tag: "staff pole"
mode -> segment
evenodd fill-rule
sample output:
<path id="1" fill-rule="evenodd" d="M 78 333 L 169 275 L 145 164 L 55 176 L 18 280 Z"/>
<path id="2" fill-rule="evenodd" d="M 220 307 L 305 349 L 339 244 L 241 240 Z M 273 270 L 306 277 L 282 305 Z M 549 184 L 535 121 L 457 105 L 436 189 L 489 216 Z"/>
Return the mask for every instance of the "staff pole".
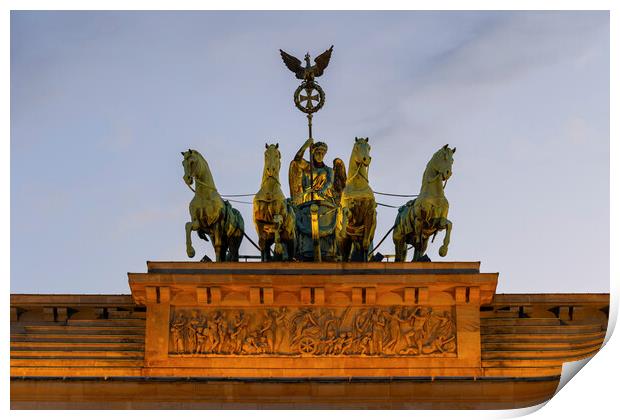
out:
<path id="1" fill-rule="evenodd" d="M 311 196 L 311 200 L 314 201 L 314 191 L 313 189 L 314 185 L 314 181 L 313 170 L 314 168 L 312 152 L 313 144 L 314 143 L 312 135 L 312 122 L 313 114 L 308 112 L 307 117 L 308 121 L 309 139 L 312 140 L 309 147 L 309 151 L 310 173 L 310 180 Z"/>

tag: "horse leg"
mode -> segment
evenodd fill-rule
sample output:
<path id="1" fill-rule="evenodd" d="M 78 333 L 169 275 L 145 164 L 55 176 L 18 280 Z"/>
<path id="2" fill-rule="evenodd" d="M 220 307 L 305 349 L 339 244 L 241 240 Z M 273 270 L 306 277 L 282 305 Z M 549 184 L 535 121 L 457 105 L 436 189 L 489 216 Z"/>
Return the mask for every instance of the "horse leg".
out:
<path id="1" fill-rule="evenodd" d="M 336 251 L 342 262 L 346 261 L 344 252 L 345 242 L 344 238 L 341 236 L 341 232 L 340 231 L 336 231 L 335 239 L 336 247 Z"/>
<path id="2" fill-rule="evenodd" d="M 338 215 L 340 219 L 337 223 L 338 227 L 336 233 L 336 240 L 338 251 L 340 252 L 342 261 L 345 262 L 349 261 L 350 255 L 350 250 L 351 246 L 350 239 L 347 233 L 347 229 L 350 210 L 346 207 L 342 207 Z"/>
<path id="3" fill-rule="evenodd" d="M 450 238 L 452 227 L 452 222 L 446 218 L 442 218 L 440 224 L 440 229 L 444 230 L 445 228 L 446 232 L 443 243 L 439 250 L 439 254 L 441 257 L 445 257 L 447 255 L 449 243 L 450 243 Z"/>
<path id="4" fill-rule="evenodd" d="M 274 241 L 272 237 L 268 235 L 263 241 L 263 245 L 261 245 L 261 257 L 262 261 L 272 261 L 271 245 L 273 245 Z"/>
<path id="5" fill-rule="evenodd" d="M 423 237 L 422 240 L 415 249 L 414 258 L 412 261 L 425 262 L 430 260 L 426 254 L 426 251 L 428 244 L 429 237 Z"/>
<path id="6" fill-rule="evenodd" d="M 361 262 L 363 261 L 362 254 L 362 237 L 358 240 L 351 238 L 351 251 L 348 253 L 350 262 Z"/>
<path id="7" fill-rule="evenodd" d="M 347 235 L 346 235 L 342 242 L 342 258 L 343 262 L 347 262 L 351 260 L 351 253 L 353 245 L 353 241 L 351 237 Z"/>
<path id="8" fill-rule="evenodd" d="M 282 261 L 284 258 L 284 250 L 281 238 L 279 234 L 280 233 L 276 231 L 274 234 L 274 253 L 273 251 L 275 261 Z"/>
<path id="9" fill-rule="evenodd" d="M 418 244 L 414 244 L 414 254 L 412 259 L 411 262 L 415 262 L 420 261 L 421 257 L 420 251 L 419 250 L 417 246 L 416 245 Z"/>
<path id="10" fill-rule="evenodd" d="M 414 220 L 414 233 L 413 231 L 414 244 L 422 244 L 423 240 L 424 240 L 423 235 L 423 228 L 424 224 L 422 219 L 417 217 Z"/>
<path id="11" fill-rule="evenodd" d="M 229 238 L 225 236 L 223 236 L 221 241 L 220 254 L 221 252 L 220 259 L 222 261 L 230 261 L 230 257 L 231 257 L 229 250 Z"/>
<path id="12" fill-rule="evenodd" d="M 189 258 L 193 258 L 195 255 L 195 250 L 192 245 L 191 236 L 191 232 L 199 229 L 200 226 L 198 220 L 194 220 L 185 224 L 186 238 L 186 251 Z"/>
<path id="13" fill-rule="evenodd" d="M 267 247 L 266 249 L 268 254 L 268 258 L 271 262 L 272 261 L 276 260 L 277 256 L 275 252 L 275 245 L 273 252 L 271 247 L 275 244 L 275 234 L 274 236 L 269 238 L 267 242 Z"/>
<path id="14" fill-rule="evenodd" d="M 265 234 L 266 233 L 262 232 L 262 236 L 259 231 L 259 237 L 258 244 L 260 249 L 261 255 L 261 262 L 264 262 L 268 261 L 268 248 L 266 243 Z"/>
<path id="15" fill-rule="evenodd" d="M 244 234 L 244 227 L 243 220 L 239 212 L 232 207 L 228 216 L 228 221 L 224 224 L 222 224 L 221 229 L 223 233 L 223 237 L 222 241 L 224 246 L 223 257 L 228 261 L 238 262 L 239 258 L 239 250 Z"/>
<path id="16" fill-rule="evenodd" d="M 414 227 L 414 231 L 412 235 L 414 250 L 414 254 L 412 262 L 421 261 L 423 256 L 426 249 L 425 240 L 424 241 L 423 230 L 424 224 L 422 218 L 416 216 L 413 221 Z"/>
<path id="17" fill-rule="evenodd" d="M 376 225 L 376 210 L 377 209 L 373 208 L 366 212 L 364 224 L 364 233 L 362 241 L 362 249 L 363 261 L 366 262 L 368 261 L 370 256 L 368 255 L 371 250 L 371 246 L 374 236 Z"/>
<path id="18" fill-rule="evenodd" d="M 291 261 L 294 259 L 296 242 L 295 237 L 288 238 L 286 242 L 286 248 L 287 256 L 286 261 Z"/>
<path id="19" fill-rule="evenodd" d="M 286 244 L 288 256 L 288 261 L 293 261 L 296 256 L 297 243 L 296 226 L 296 218 L 295 213 L 292 207 L 287 203 L 286 215 L 285 222 L 286 240 Z"/>
<path id="20" fill-rule="evenodd" d="M 228 257 L 229 261 L 238 262 L 239 258 L 239 250 L 242 239 L 242 234 L 235 233 L 235 235 L 228 239 Z"/>
<path id="21" fill-rule="evenodd" d="M 404 239 L 398 238 L 399 239 L 393 238 L 393 240 L 395 247 L 395 262 L 404 262 L 406 258 L 407 251 L 407 247 Z"/>
<path id="22" fill-rule="evenodd" d="M 222 259 L 222 241 L 223 237 L 222 228 L 219 223 L 213 228 L 213 232 L 211 236 L 212 241 L 216 258 L 216 262 L 222 262 L 226 258 Z M 224 247 L 224 256 L 226 251 Z"/>
<path id="23" fill-rule="evenodd" d="M 294 255 L 294 251 L 295 241 L 294 237 L 291 233 L 286 231 L 286 225 L 283 225 L 281 234 L 280 239 L 281 237 L 281 246 L 282 251 L 281 260 L 284 261 L 292 261 Z"/>
<path id="24" fill-rule="evenodd" d="M 284 225 L 283 232 L 284 233 L 283 238 L 285 245 L 286 257 L 285 261 L 291 261 L 295 258 L 296 244 L 296 236 L 295 231 L 294 220 L 290 214 L 287 216 L 287 220 Z"/>
<path id="25" fill-rule="evenodd" d="M 283 219 L 280 214 L 275 214 L 273 219 L 276 224 L 274 235 L 274 241 L 275 245 L 274 250 L 274 256 L 276 260 L 281 261 L 284 259 L 284 251 L 280 231 L 282 227 Z"/>
<path id="26" fill-rule="evenodd" d="M 279 224 L 277 234 L 278 240 L 280 244 L 279 247 L 276 242 L 276 251 L 279 252 L 279 261 L 287 261 L 289 257 L 288 256 L 288 249 L 289 235 L 287 231 L 286 215 L 282 215 Z"/>
<path id="27" fill-rule="evenodd" d="M 394 262 L 405 262 L 407 254 L 407 249 L 406 238 L 401 230 L 402 228 L 398 217 L 395 222 L 394 230 L 392 235 L 392 239 L 395 247 L 395 253 Z"/>

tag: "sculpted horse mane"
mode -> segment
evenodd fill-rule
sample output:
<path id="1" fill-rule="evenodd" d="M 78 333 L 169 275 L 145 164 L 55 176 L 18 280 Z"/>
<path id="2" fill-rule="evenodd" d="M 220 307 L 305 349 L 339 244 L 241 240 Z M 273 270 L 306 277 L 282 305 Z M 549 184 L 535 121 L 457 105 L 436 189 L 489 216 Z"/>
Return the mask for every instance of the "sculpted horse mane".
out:
<path id="1" fill-rule="evenodd" d="M 211 239 L 215 251 L 216 261 L 238 261 L 239 255 L 239 249 L 244 233 L 244 224 L 243 219 L 239 211 L 233 208 L 228 201 L 224 201 L 219 194 L 216 187 L 207 161 L 198 151 L 190 149 L 186 152 L 182 152 L 184 173 L 183 178 L 186 184 L 190 187 L 195 184 L 194 196 L 189 205 L 191 220 L 185 224 L 187 255 L 192 259 L 195 254 L 191 239 L 191 232 L 196 230 L 201 239 L 207 240 L 207 235 Z"/>

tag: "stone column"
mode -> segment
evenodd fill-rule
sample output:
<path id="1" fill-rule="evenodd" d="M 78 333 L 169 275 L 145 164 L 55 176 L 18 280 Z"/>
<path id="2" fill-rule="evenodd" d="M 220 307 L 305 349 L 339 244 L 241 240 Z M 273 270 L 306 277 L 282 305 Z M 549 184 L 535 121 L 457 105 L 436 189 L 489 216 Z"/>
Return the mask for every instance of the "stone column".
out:
<path id="1" fill-rule="evenodd" d="M 455 292 L 457 339 L 457 351 L 459 359 L 463 360 L 467 366 L 481 368 L 481 352 L 480 329 L 480 291 L 479 287 L 456 287 Z"/>
<path id="2" fill-rule="evenodd" d="M 147 367 L 154 362 L 163 361 L 167 360 L 168 356 L 170 319 L 170 287 L 145 286 L 147 311 L 146 324 L 145 349 L 145 363 Z"/>

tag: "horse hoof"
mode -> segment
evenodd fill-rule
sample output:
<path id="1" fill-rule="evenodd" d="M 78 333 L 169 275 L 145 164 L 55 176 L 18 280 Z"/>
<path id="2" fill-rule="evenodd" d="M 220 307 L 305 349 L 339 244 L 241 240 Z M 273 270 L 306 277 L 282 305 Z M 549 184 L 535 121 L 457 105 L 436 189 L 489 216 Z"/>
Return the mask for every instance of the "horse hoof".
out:
<path id="1" fill-rule="evenodd" d="M 448 247 L 443 245 L 442 245 L 439 250 L 439 254 L 441 257 L 445 257 L 446 256 L 448 251 Z"/>
<path id="2" fill-rule="evenodd" d="M 195 255 L 195 251 L 193 247 L 191 247 L 187 249 L 187 254 L 189 258 L 193 258 Z"/>
<path id="3" fill-rule="evenodd" d="M 429 258 L 427 254 L 422 255 L 424 256 L 418 257 L 416 258 L 414 255 L 414 259 L 413 257 L 412 262 L 431 262 L 430 256 Z"/>

